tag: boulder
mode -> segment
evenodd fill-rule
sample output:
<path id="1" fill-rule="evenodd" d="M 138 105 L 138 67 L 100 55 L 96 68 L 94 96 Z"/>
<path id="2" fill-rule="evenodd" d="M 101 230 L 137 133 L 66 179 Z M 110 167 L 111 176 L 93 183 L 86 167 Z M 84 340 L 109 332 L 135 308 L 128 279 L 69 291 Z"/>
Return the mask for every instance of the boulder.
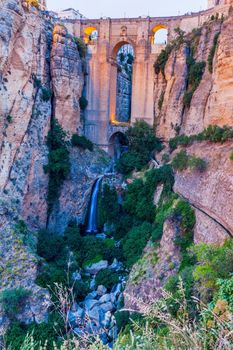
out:
<path id="1" fill-rule="evenodd" d="M 105 313 L 109 311 L 113 311 L 114 310 L 114 306 L 113 303 L 109 302 L 105 302 L 107 303 L 102 304 L 99 306 L 101 310 Z"/>
<path id="2" fill-rule="evenodd" d="M 97 301 L 99 300 L 90 299 L 88 299 L 84 301 L 84 306 L 87 311 L 89 311 L 95 306 L 100 303 Z"/>
<path id="3" fill-rule="evenodd" d="M 112 302 L 112 299 L 114 299 L 115 301 L 115 298 L 112 298 L 112 296 L 112 294 L 104 294 L 99 300 L 99 302 L 100 304 L 108 302 Z M 113 296 L 114 297 L 114 294 Z"/>
<path id="4" fill-rule="evenodd" d="M 96 291 L 94 291 L 90 293 L 85 297 L 85 300 L 92 299 L 92 300 L 97 298 L 98 295 Z"/>
<path id="5" fill-rule="evenodd" d="M 108 261 L 107 261 L 102 260 L 97 263 L 95 263 L 85 268 L 85 272 L 91 274 L 91 275 L 95 275 L 100 271 L 107 268 L 108 266 Z"/>
<path id="6" fill-rule="evenodd" d="M 97 307 L 93 307 L 90 311 L 89 309 L 86 313 L 86 316 L 93 322 L 94 322 L 95 325 L 98 326 L 100 325 L 100 310 L 99 306 L 95 306 Z"/>
<path id="7" fill-rule="evenodd" d="M 107 327 L 108 329 L 111 323 L 111 321 L 112 315 L 110 311 L 107 311 L 104 315 L 104 316 L 101 320 L 101 326 L 106 329 Z"/>
<path id="8" fill-rule="evenodd" d="M 99 285 L 97 289 L 97 292 L 98 296 L 104 296 L 102 295 L 106 294 L 107 290 L 107 288 L 102 285 Z"/>

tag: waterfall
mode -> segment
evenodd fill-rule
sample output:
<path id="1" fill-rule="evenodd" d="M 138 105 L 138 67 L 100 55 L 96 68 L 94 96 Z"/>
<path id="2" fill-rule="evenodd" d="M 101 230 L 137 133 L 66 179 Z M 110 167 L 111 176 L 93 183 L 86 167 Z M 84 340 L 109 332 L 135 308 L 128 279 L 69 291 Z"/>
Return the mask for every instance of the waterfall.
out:
<path id="1" fill-rule="evenodd" d="M 96 182 L 94 185 L 91 197 L 90 207 L 88 217 L 88 222 L 87 226 L 86 233 L 98 233 L 98 225 L 97 221 L 98 221 L 97 215 L 98 203 L 98 196 L 101 184 L 103 177 L 100 177 Z"/>

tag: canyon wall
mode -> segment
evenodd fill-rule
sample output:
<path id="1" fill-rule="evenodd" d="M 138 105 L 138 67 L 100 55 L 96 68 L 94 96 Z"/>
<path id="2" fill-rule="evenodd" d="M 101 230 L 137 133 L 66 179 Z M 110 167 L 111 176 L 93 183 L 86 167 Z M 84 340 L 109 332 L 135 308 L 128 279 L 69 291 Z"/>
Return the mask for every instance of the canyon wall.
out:
<path id="1" fill-rule="evenodd" d="M 189 108 L 184 107 L 183 99 L 187 88 L 188 70 L 186 62 L 189 52 L 189 48 L 187 44 L 182 44 L 177 50 L 173 50 L 169 57 L 163 74 L 156 75 L 154 84 L 155 118 L 156 129 L 158 135 L 167 140 L 176 135 L 178 129 L 181 134 L 195 134 L 200 132 L 206 127 L 211 124 L 223 125 L 233 126 L 233 117 L 231 103 L 232 88 L 233 84 L 232 69 L 232 50 L 233 46 L 231 32 L 233 18 L 231 14 L 226 20 L 214 20 L 206 23 L 197 34 L 190 35 L 191 44 L 196 41 L 195 51 L 194 55 L 196 62 L 205 62 L 206 66 L 203 76 L 199 85 L 195 91 Z M 213 60 L 213 72 L 210 72 L 208 65 L 208 59 L 210 51 L 213 46 L 214 38 L 217 33 L 220 33 L 216 50 Z M 163 101 L 162 106 L 158 104 L 162 95 Z"/>
<path id="2" fill-rule="evenodd" d="M 59 25 L 55 26 L 51 21 L 35 10 L 29 12 L 19 0 L 3 0 L 0 4 L 0 161 L 0 291 L 11 288 L 23 287 L 31 292 L 28 298 L 27 306 L 17 318 L 26 323 L 34 321 L 38 322 L 45 321 L 47 317 L 47 310 L 50 303 L 49 293 L 35 284 L 37 273 L 38 258 L 36 254 L 36 231 L 45 228 L 48 220 L 47 211 L 48 176 L 44 170 L 44 166 L 48 164 L 48 148 L 46 142 L 52 118 L 57 118 L 70 139 L 71 135 L 81 129 L 79 100 L 81 96 L 84 82 L 83 62 L 80 58 L 78 48 L 72 37 L 68 35 L 64 27 Z M 70 161 L 72 165 L 71 173 L 65 185 L 70 189 L 68 197 L 67 190 L 62 190 L 61 203 L 57 203 L 51 217 L 50 227 L 56 230 L 60 224 L 59 232 L 64 230 L 68 221 L 75 216 L 81 223 L 86 212 L 87 200 L 92 185 L 98 175 L 102 174 L 108 163 L 108 158 L 99 151 L 81 151 L 68 146 L 70 153 Z M 2 316 L 0 309 L 0 335 L 8 324 L 8 319 Z M 79 182 L 79 191 L 75 186 Z M 56 219 L 56 225 L 51 223 Z M 64 222 L 62 227 L 61 216 Z"/>

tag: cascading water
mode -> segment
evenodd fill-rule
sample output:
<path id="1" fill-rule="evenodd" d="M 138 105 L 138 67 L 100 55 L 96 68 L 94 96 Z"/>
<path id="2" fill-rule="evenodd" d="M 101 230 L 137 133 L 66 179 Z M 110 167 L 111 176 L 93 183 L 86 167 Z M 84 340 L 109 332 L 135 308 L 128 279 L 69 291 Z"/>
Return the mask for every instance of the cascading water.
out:
<path id="1" fill-rule="evenodd" d="M 98 196 L 100 188 L 102 182 L 103 176 L 99 178 L 98 179 L 94 186 L 91 197 L 90 210 L 89 208 L 88 222 L 86 232 L 87 233 L 89 234 L 98 233 L 98 225 L 97 221 L 98 221 L 97 215 L 98 203 Z"/>

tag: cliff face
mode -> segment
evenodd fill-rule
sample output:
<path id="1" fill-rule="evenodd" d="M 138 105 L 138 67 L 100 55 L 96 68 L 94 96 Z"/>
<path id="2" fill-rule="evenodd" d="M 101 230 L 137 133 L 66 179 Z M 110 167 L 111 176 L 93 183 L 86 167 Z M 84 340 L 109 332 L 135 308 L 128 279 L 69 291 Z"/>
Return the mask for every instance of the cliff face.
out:
<path id="1" fill-rule="evenodd" d="M 189 35 L 190 45 L 194 47 L 194 57 L 197 62 L 205 61 L 206 65 L 204 73 L 200 83 L 195 91 L 189 108 L 184 107 L 183 99 L 187 88 L 188 78 L 187 57 L 190 53 L 189 45 L 183 44 L 177 49 L 172 51 L 166 64 L 164 75 L 161 73 L 155 76 L 155 88 L 154 92 L 155 108 L 155 120 L 158 135 L 167 140 L 175 136 L 178 129 L 181 133 L 188 134 L 197 134 L 210 124 L 216 124 L 222 126 L 226 125 L 233 126 L 233 115 L 230 100 L 232 93 L 233 76 L 232 75 L 232 39 L 231 32 L 233 17 L 229 16 L 225 21 L 218 20 L 205 24 L 200 31 Z M 208 59 L 210 51 L 213 46 L 214 38 L 217 33 L 220 33 L 216 50 L 213 60 L 213 73 L 210 72 L 208 66 Z M 163 104 L 159 106 L 159 100 L 163 94 Z"/>
<path id="2" fill-rule="evenodd" d="M 48 149 L 46 143 L 46 138 L 50 127 L 51 117 L 56 117 L 64 128 L 70 135 L 80 128 L 80 118 L 79 99 L 82 93 L 83 81 L 82 62 L 76 45 L 72 39 L 60 25 L 55 27 L 51 22 L 38 13 L 33 13 L 24 8 L 19 0 L 7 0 L 1 2 L 0 7 L 0 160 L 0 249 L 1 253 L 0 266 L 0 291 L 4 289 L 23 287 L 32 292 L 28 299 L 27 306 L 19 316 L 20 320 L 27 322 L 35 321 L 40 322 L 46 319 L 47 309 L 50 303 L 48 292 L 35 285 L 35 281 L 37 273 L 37 258 L 35 254 L 36 236 L 30 233 L 46 226 L 47 218 L 47 205 L 48 177 L 45 173 L 43 168 L 48 162 Z M 73 214 L 81 221 L 86 209 L 86 198 L 83 194 L 92 184 L 105 165 L 100 162 L 104 155 L 88 152 L 80 152 L 75 150 L 71 152 L 72 173 L 68 181 L 71 188 L 80 180 L 79 192 L 64 199 L 65 189 L 61 197 L 62 215 L 66 215 L 62 229 Z M 4 330 L 9 320 L 0 317 L 0 335 Z M 85 168 L 96 161 L 97 166 L 89 171 Z M 59 216 L 59 208 L 56 212 L 56 220 Z M 21 220 L 25 222 L 28 228 L 24 227 Z M 75 206 L 74 210 L 69 210 L 71 206 Z M 58 226 L 50 225 L 54 230 Z M 75 207 L 80 208 L 77 214 Z M 82 175 L 82 181 L 77 177 Z"/>

